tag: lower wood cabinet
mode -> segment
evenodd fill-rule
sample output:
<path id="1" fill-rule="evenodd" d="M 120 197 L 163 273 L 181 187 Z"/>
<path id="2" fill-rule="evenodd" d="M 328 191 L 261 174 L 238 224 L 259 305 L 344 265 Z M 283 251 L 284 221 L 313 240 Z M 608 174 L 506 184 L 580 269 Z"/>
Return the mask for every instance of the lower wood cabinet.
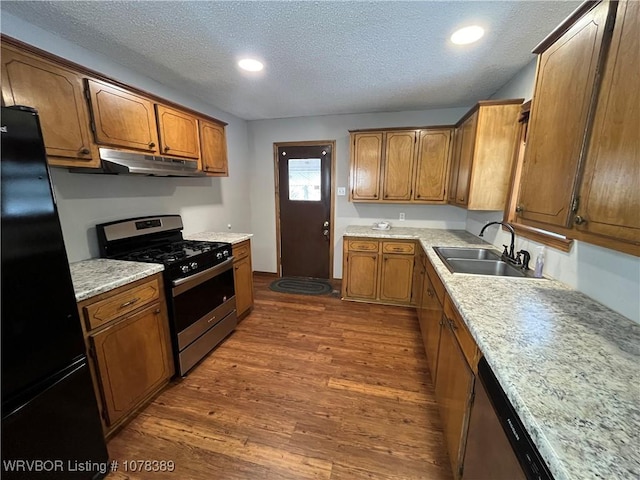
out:
<path id="1" fill-rule="evenodd" d="M 445 440 L 453 474 L 455 479 L 460 479 L 462 475 L 469 419 L 474 395 L 475 375 L 480 352 L 458 311 L 453 304 L 428 257 L 423 255 L 423 288 L 418 310 L 418 316 L 430 373 L 435 387 L 436 399 L 439 407 Z"/>
<path id="2" fill-rule="evenodd" d="M 174 366 L 162 277 L 155 275 L 81 302 L 78 304 L 87 349 L 90 359 L 89 363 L 100 408 L 105 436 L 109 435 L 165 386 L 174 373 Z M 96 321 L 98 317 L 106 321 Z"/>
<path id="3" fill-rule="evenodd" d="M 368 301 L 376 303 L 407 305 L 415 305 L 417 296 L 414 287 L 415 241 L 391 241 L 368 238 L 361 239 L 349 237 L 344 239 L 343 246 L 343 272 L 342 295 L 343 299 L 350 300 Z"/>
<path id="4" fill-rule="evenodd" d="M 236 308 L 238 317 L 248 314 L 252 308 L 254 303 L 253 288 L 253 276 L 251 258 L 251 253 L 250 240 L 245 241 L 233 246 L 234 264 L 234 283 L 236 298 Z"/>

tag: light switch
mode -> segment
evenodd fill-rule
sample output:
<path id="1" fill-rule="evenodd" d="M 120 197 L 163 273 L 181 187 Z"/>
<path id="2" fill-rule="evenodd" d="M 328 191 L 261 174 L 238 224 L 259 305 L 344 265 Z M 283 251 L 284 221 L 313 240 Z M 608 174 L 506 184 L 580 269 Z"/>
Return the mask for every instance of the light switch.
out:
<path id="1" fill-rule="evenodd" d="M 340 196 L 345 196 L 346 194 L 346 187 L 338 187 L 337 190 L 337 195 Z"/>

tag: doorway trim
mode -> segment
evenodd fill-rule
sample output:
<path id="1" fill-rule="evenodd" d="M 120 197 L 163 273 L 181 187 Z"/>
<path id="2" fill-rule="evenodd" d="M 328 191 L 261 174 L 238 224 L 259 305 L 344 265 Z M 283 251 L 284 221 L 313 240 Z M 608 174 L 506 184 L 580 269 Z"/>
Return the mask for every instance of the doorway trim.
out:
<path id="1" fill-rule="evenodd" d="M 336 180 L 335 176 L 336 166 L 336 140 L 325 140 L 323 141 L 276 142 L 273 143 L 274 165 L 275 207 L 276 219 L 276 247 L 277 269 L 277 276 L 282 278 L 281 249 L 281 234 L 280 215 L 279 162 L 278 148 L 282 147 L 301 146 L 312 146 L 331 145 L 332 150 L 331 161 L 330 208 L 329 244 L 329 280 L 333 281 L 334 241 L 335 201 L 335 190 Z"/>

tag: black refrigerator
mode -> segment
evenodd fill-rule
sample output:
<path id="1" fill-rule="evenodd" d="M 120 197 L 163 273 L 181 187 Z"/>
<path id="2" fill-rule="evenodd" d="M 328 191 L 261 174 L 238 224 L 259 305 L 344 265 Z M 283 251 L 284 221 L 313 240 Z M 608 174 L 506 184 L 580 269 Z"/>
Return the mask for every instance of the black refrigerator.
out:
<path id="1" fill-rule="evenodd" d="M 46 160 L 46 156 L 37 113 L 28 107 L 2 107 L 1 122 L 1 348 L 2 425 L 1 429 L 2 479 L 93 479 L 105 477 L 108 465 L 108 456 L 86 357 L 79 317 L 60 223 Z"/>

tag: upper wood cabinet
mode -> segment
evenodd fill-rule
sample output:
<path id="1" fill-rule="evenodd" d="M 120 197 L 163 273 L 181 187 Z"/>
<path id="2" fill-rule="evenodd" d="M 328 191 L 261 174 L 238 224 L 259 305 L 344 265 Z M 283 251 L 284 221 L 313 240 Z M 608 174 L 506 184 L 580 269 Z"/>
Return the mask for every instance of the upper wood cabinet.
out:
<path id="1" fill-rule="evenodd" d="M 198 159 L 200 155 L 200 150 L 198 130 L 198 122 L 196 118 L 181 111 L 161 105 L 156 105 L 156 110 L 160 144 L 160 150 L 161 154 L 166 155 Z"/>
<path id="2" fill-rule="evenodd" d="M 504 210 L 510 183 L 513 160 L 517 145 L 518 127 L 518 117 L 522 99 L 480 102 L 465 115 L 457 127 L 454 147 L 455 155 L 454 164 L 457 171 L 451 173 L 451 191 L 448 196 L 449 202 L 471 210 Z M 453 190 L 455 184 L 455 196 Z"/>
<path id="3" fill-rule="evenodd" d="M 222 125 L 200 119 L 199 121 L 201 164 L 201 170 L 213 176 L 228 176 L 228 166 L 225 129 L 224 125 Z"/>
<path id="4" fill-rule="evenodd" d="M 441 128 L 402 129 L 375 131 L 351 131 L 350 201 L 403 203 L 446 203 L 446 183 L 448 176 L 451 138 L 453 129 L 448 127 Z"/>
<path id="5" fill-rule="evenodd" d="M 585 134 L 591 112 L 597 73 L 601 65 L 604 40 L 607 35 L 607 20 L 610 9 L 615 7 L 616 2 L 601 2 L 578 19 L 570 18 L 533 52 L 539 54 L 536 81 L 531 111 L 518 206 L 519 217 L 526 223 L 530 221 L 559 226 L 568 226 L 571 221 L 572 203 L 575 197 L 577 176 L 585 139 Z M 628 66 L 630 72 L 638 69 L 637 64 Z"/>
<path id="6" fill-rule="evenodd" d="M 351 133 L 351 140 L 350 201 L 358 201 L 369 200 L 378 201 L 380 198 L 380 175 L 382 163 L 383 132 L 364 132 L 362 133 Z"/>
<path id="7" fill-rule="evenodd" d="M 383 178 L 383 200 L 400 200 L 407 201 L 411 200 L 412 194 L 412 176 L 415 157 L 416 135 L 416 131 L 394 131 L 385 133 L 385 148 Z"/>
<path id="8" fill-rule="evenodd" d="M 627 251 L 638 255 L 640 240 L 640 126 L 640 1 L 624 1 L 619 4 L 610 50 L 607 57 L 600 91 L 597 100 L 592 132 L 586 156 L 583 181 L 579 193 L 574 227 L 584 234 L 584 239 Z M 635 243 L 635 247 L 612 244 L 608 239 Z"/>
<path id="9" fill-rule="evenodd" d="M 96 150 L 92 145 L 89 127 L 89 116 L 83 93 L 82 78 L 74 72 L 27 53 L 23 53 L 11 46 L 2 44 L 2 99 L 5 106 L 20 105 L 31 106 L 38 110 L 42 132 L 49 163 L 53 165 L 91 167 L 100 165 Z"/>
<path id="10" fill-rule="evenodd" d="M 95 140 L 99 144 L 138 150 L 149 152 L 157 154 L 159 152 L 156 119 L 153 102 L 148 99 L 107 83 L 93 80 L 87 80 L 87 86 L 90 98 Z"/>
<path id="11" fill-rule="evenodd" d="M 439 202 L 445 201 L 447 175 L 449 167 L 451 139 L 453 134 L 452 128 L 442 129 L 422 130 L 418 131 L 418 148 L 415 166 L 415 180 L 413 190 L 414 201 Z"/>

